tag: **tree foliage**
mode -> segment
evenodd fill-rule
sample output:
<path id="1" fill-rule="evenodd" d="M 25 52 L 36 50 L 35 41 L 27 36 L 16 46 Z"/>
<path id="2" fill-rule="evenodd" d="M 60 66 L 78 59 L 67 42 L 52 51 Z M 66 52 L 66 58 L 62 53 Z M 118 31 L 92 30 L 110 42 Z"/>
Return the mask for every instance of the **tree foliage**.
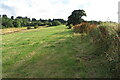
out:
<path id="1" fill-rule="evenodd" d="M 65 24 L 67 22 L 65 20 L 61 19 L 47 19 L 49 20 L 45 19 L 40 19 L 38 20 L 34 18 L 31 19 L 27 17 L 17 16 L 15 19 L 14 16 L 12 16 L 9 18 L 8 19 L 7 15 L 3 14 L 5 15 L 1 15 L 2 22 L 2 26 L 4 26 L 1 28 L 5 27 L 3 28 L 14 27 L 18 27 L 31 26 L 37 26 L 35 25 L 42 26 L 56 26 L 61 24 Z"/>
<path id="2" fill-rule="evenodd" d="M 10 27 L 14 27 L 12 23 L 12 20 L 6 17 L 3 17 L 2 20 L 2 25 L 7 28 Z"/>
<path id="3" fill-rule="evenodd" d="M 52 25 L 55 26 L 61 25 L 61 22 L 55 20 L 55 21 L 52 22 Z"/>
<path id="4" fill-rule="evenodd" d="M 81 9 L 77 10 L 74 10 L 70 16 L 68 17 L 67 26 L 69 26 L 69 29 L 70 27 L 71 29 L 70 24 L 76 25 L 77 24 L 79 24 L 85 20 L 81 18 L 84 16 L 86 16 L 86 14 L 84 10 L 79 10 Z"/>
<path id="5" fill-rule="evenodd" d="M 21 27 L 21 25 L 20 20 L 16 19 L 13 21 L 14 28 L 15 27 Z"/>

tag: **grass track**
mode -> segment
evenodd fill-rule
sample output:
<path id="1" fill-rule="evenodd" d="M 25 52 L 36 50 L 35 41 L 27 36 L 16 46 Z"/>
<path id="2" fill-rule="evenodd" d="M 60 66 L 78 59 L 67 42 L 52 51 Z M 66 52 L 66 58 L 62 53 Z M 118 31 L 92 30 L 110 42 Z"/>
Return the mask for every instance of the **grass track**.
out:
<path id="1" fill-rule="evenodd" d="M 106 60 L 105 57 L 101 56 L 96 56 L 92 54 L 95 53 L 101 52 L 96 46 L 91 43 L 91 39 L 87 36 L 83 37 L 79 34 L 75 34 L 72 30 L 68 29 L 64 29 L 67 28 L 63 25 L 59 26 L 52 27 L 37 29 L 23 32 L 19 32 L 10 34 L 3 35 L 3 77 L 6 78 L 42 78 L 40 77 L 45 78 L 93 78 L 106 77 L 110 77 L 109 70 L 109 65 L 108 65 Z"/>

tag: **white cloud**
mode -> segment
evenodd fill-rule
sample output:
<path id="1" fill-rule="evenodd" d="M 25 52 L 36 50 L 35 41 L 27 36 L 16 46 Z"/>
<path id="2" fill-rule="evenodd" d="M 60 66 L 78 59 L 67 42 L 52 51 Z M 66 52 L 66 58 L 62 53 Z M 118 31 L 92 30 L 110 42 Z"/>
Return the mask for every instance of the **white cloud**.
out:
<path id="1" fill-rule="evenodd" d="M 117 14 L 118 6 L 118 1 L 120 0 L 1 0 L 0 2 L 0 9 L 1 14 L 7 14 L 9 16 L 13 16 L 11 15 L 18 16 L 27 16 L 32 18 L 33 17 L 37 19 L 41 18 L 45 19 L 52 18 L 50 19 L 55 18 L 60 18 L 67 19 L 67 18 L 71 13 L 74 10 L 80 9 L 84 9 L 86 11 L 87 15 L 88 16 L 84 18 L 87 20 L 104 20 L 104 21 L 108 19 L 109 16 L 110 20 L 114 21 L 118 21 L 117 18 L 118 18 Z M 2 5 L 5 5 L 6 7 L 6 8 L 3 6 L 1 6 Z M 10 9 L 7 9 L 8 8 Z"/>
<path id="2" fill-rule="evenodd" d="M 108 16 L 110 20 L 115 21 L 117 22 L 118 20 L 118 13 L 117 15 L 118 9 L 118 0 L 92 0 L 92 1 L 89 7 L 86 7 L 85 9 L 88 16 L 87 19 L 91 20 L 92 19 L 98 20 L 102 20 L 106 21 L 108 18 Z"/>

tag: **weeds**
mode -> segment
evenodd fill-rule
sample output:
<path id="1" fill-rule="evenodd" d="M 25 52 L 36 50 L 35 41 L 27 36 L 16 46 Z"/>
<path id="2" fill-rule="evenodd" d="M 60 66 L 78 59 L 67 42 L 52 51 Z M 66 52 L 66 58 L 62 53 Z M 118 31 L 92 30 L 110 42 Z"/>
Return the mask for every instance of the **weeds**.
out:
<path id="1" fill-rule="evenodd" d="M 119 46 L 120 40 L 120 31 L 119 27 L 117 23 L 113 23 L 107 22 L 99 24 L 101 25 L 90 24 L 86 22 L 87 23 L 82 23 L 74 26 L 73 29 L 76 32 L 78 32 L 82 34 L 86 33 L 91 37 L 92 41 L 92 43 L 96 45 L 97 48 L 98 46 L 98 50 L 94 53 L 92 53 L 98 56 L 102 55 L 106 56 L 106 58 L 111 66 L 110 67 L 111 74 L 112 73 L 115 75 L 112 77 L 120 77 L 120 56 L 119 52 L 120 52 L 118 48 L 119 48 L 120 44 Z"/>

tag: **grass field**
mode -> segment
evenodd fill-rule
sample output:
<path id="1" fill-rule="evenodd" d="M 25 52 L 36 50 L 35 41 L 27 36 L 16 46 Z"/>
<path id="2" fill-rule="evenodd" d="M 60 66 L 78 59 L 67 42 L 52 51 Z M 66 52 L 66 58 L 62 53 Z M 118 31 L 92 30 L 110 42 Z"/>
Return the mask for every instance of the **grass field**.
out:
<path id="1" fill-rule="evenodd" d="M 8 34 L 2 36 L 3 40 L 3 46 L 2 50 L 3 50 L 2 54 L 3 56 L 3 75 L 1 75 L 5 78 L 92 78 L 111 77 L 111 76 L 108 63 L 104 55 L 98 56 L 92 54 L 98 53 L 102 53 L 102 51 L 96 45 L 92 44 L 91 38 L 88 36 L 83 36 L 79 34 L 75 33 L 71 30 L 70 29 L 66 29 L 66 26 L 62 25 L 60 26 L 49 27 L 38 29 L 34 29 L 29 31 L 19 32 Z"/>
<path id="2" fill-rule="evenodd" d="M 2 29 L 2 34 L 8 34 L 21 31 L 26 30 L 26 27 L 23 27 L 19 28 L 8 28 Z"/>

